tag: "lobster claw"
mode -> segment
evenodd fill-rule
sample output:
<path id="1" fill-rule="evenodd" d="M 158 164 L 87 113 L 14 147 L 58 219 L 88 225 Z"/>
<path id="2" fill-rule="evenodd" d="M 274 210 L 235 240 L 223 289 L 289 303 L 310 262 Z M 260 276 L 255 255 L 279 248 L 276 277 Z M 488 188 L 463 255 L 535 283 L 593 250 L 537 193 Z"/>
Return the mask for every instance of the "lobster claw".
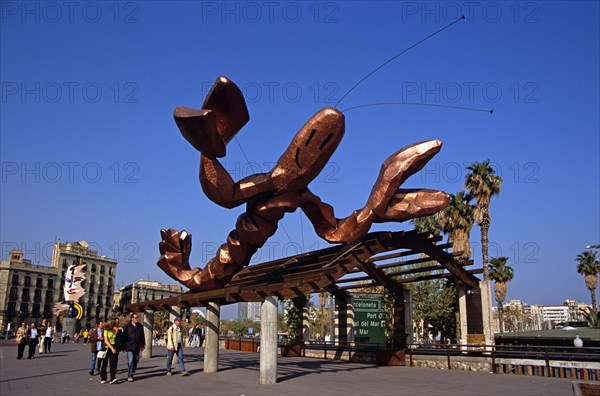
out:
<path id="1" fill-rule="evenodd" d="M 212 158 L 225 156 L 227 144 L 249 120 L 249 113 L 242 93 L 235 83 L 224 77 L 219 77 L 213 85 L 204 102 L 202 109 L 198 110 L 186 107 L 177 107 L 174 112 L 175 121 L 184 138 L 196 149 L 207 156 Z"/>

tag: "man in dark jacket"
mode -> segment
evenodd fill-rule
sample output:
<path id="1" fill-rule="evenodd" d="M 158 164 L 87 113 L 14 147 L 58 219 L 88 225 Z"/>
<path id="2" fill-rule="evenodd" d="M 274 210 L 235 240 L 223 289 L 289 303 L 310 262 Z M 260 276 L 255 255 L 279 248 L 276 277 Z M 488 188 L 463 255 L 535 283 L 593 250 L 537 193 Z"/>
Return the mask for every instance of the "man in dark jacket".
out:
<path id="1" fill-rule="evenodd" d="M 145 347 L 145 340 L 143 327 L 139 322 L 139 317 L 137 313 L 130 313 L 130 322 L 124 327 L 123 331 L 127 338 L 125 349 L 127 353 L 128 367 L 128 381 L 133 382 L 133 377 L 136 370 L 139 359 L 139 354 Z"/>

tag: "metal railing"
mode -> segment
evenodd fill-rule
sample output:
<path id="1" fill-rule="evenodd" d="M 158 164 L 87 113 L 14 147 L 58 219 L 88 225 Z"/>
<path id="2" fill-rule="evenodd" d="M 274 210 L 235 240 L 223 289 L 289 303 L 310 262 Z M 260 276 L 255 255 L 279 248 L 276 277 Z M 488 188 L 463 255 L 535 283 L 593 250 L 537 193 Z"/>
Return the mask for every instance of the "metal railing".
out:
<path id="1" fill-rule="evenodd" d="M 480 344 L 468 345 L 446 344 L 409 344 L 406 351 L 409 356 L 409 366 L 415 366 L 413 356 L 445 356 L 447 360 L 447 369 L 453 369 L 452 363 L 468 357 L 489 359 L 492 373 L 511 373 L 527 375 L 537 375 L 550 377 L 573 378 L 578 378 L 598 380 L 600 373 L 600 348 L 594 347 L 542 346 L 518 345 L 486 345 Z M 566 375 L 565 370 L 570 370 Z"/>
<path id="2" fill-rule="evenodd" d="M 410 344 L 404 350 L 408 361 L 408 365 L 415 366 L 415 360 L 427 360 L 425 356 L 434 356 L 439 363 L 439 357 L 445 357 L 445 368 L 453 369 L 458 362 L 469 364 L 470 357 L 472 362 L 489 364 L 493 373 L 510 373 L 564 378 L 600 380 L 600 348 L 595 347 L 541 346 L 516 345 L 456 344 Z M 381 343 L 364 343 L 329 341 L 300 341 L 299 346 L 300 350 L 293 353 L 303 357 L 316 355 L 326 359 L 334 359 L 346 354 L 349 361 L 358 356 L 371 356 L 372 360 L 376 361 L 377 352 L 386 349 L 386 345 Z M 219 337 L 235 349 L 257 352 L 260 344 L 260 339 L 256 337 Z M 250 344 L 243 348 L 244 343 Z M 279 346 L 287 345 L 281 342 Z"/>

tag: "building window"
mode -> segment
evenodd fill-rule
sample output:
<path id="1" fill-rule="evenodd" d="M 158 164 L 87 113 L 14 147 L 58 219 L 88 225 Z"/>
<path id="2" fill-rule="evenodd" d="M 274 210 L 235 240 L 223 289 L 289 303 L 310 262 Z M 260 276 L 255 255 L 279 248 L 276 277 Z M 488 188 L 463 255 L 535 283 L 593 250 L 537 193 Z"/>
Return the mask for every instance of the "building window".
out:
<path id="1" fill-rule="evenodd" d="M 28 313 L 29 307 L 28 309 L 29 305 L 28 303 L 21 303 L 20 306 L 21 316 L 26 317 L 30 316 L 29 315 L 29 311 Z"/>
<path id="2" fill-rule="evenodd" d="M 43 287 L 43 279 L 40 277 L 39 276 L 36 280 L 36 287 L 41 288 Z"/>
<path id="3" fill-rule="evenodd" d="M 13 274 L 12 279 L 11 285 L 18 286 L 19 284 L 19 276 L 17 274 Z"/>
<path id="4" fill-rule="evenodd" d="M 91 272 L 94 272 L 95 274 L 96 270 L 96 264 L 92 264 Z"/>
<path id="5" fill-rule="evenodd" d="M 44 307 L 44 311 L 43 315 L 46 317 L 50 317 L 52 314 L 52 305 L 50 304 L 45 304 Z"/>
<path id="6" fill-rule="evenodd" d="M 68 259 L 64 258 L 62 264 L 62 268 L 65 269 L 67 268 L 67 260 Z"/>
<path id="7" fill-rule="evenodd" d="M 105 267 L 103 264 L 100 269 L 100 273 L 104 274 L 105 272 Z"/>
<path id="8" fill-rule="evenodd" d="M 16 287 L 11 287 L 10 292 L 9 299 L 12 301 L 16 301 L 18 298 L 18 288 Z"/>
<path id="9" fill-rule="evenodd" d="M 46 301 L 49 302 L 53 302 L 53 292 L 51 290 L 47 290 L 46 293 Z"/>
<path id="10" fill-rule="evenodd" d="M 7 310 L 7 315 L 9 315 L 11 316 L 16 314 L 16 302 L 12 301 L 8 303 Z"/>
<path id="11" fill-rule="evenodd" d="M 95 292 L 95 285 L 93 284 L 90 285 L 89 294 L 94 294 Z"/>
<path id="12" fill-rule="evenodd" d="M 108 272 L 109 275 L 113 274 L 112 273 L 113 268 L 111 267 L 109 267 Z"/>
<path id="13" fill-rule="evenodd" d="M 38 303 L 42 301 L 42 290 L 40 289 L 36 289 L 34 292 L 34 302 L 38 302 Z"/>
<path id="14" fill-rule="evenodd" d="M 90 281 L 92 285 L 93 284 L 95 283 L 95 275 L 91 275 Z"/>
<path id="15" fill-rule="evenodd" d="M 99 305 L 103 304 L 102 303 L 102 296 L 100 295 L 98 295 L 96 303 Z"/>
<path id="16" fill-rule="evenodd" d="M 29 301 L 30 299 L 30 289 L 23 289 L 22 294 L 22 300 L 25 301 Z"/>
<path id="17" fill-rule="evenodd" d="M 53 290 L 54 288 L 54 280 L 52 279 L 48 279 L 48 284 L 47 288 L 50 290 Z"/>
<path id="18" fill-rule="evenodd" d="M 27 286 L 31 286 L 31 277 L 29 276 L 25 276 L 25 278 L 24 285 Z"/>
<path id="19" fill-rule="evenodd" d="M 40 304 L 33 304 L 32 313 L 31 317 L 39 317 L 40 315 Z"/>
<path id="20" fill-rule="evenodd" d="M 112 297 L 108 296 L 106 298 L 106 306 L 111 306 L 111 298 Z"/>

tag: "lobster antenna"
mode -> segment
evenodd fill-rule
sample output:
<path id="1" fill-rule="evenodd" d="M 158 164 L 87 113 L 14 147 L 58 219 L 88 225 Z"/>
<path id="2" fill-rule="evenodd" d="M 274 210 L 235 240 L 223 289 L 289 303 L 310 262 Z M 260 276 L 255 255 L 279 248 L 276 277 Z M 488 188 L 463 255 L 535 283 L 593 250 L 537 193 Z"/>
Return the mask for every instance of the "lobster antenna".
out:
<path id="1" fill-rule="evenodd" d="M 352 91 L 359 85 L 368 78 L 386 65 L 405 53 L 411 49 L 417 46 L 446 29 L 450 27 L 460 21 L 465 19 L 465 15 L 461 16 L 461 17 L 426 37 L 397 54 L 379 66 L 369 73 L 348 90 L 335 105 L 334 108 L 336 108 L 348 94 Z"/>
<path id="2" fill-rule="evenodd" d="M 359 105 L 347 108 L 341 111 L 343 113 L 354 109 L 368 107 L 376 106 L 393 105 L 410 105 L 421 106 L 438 107 L 454 109 L 473 111 L 484 112 L 492 114 L 494 113 L 494 109 L 483 109 L 466 107 L 446 105 L 435 104 L 412 102 L 382 102 L 378 103 L 375 103 Z"/>

